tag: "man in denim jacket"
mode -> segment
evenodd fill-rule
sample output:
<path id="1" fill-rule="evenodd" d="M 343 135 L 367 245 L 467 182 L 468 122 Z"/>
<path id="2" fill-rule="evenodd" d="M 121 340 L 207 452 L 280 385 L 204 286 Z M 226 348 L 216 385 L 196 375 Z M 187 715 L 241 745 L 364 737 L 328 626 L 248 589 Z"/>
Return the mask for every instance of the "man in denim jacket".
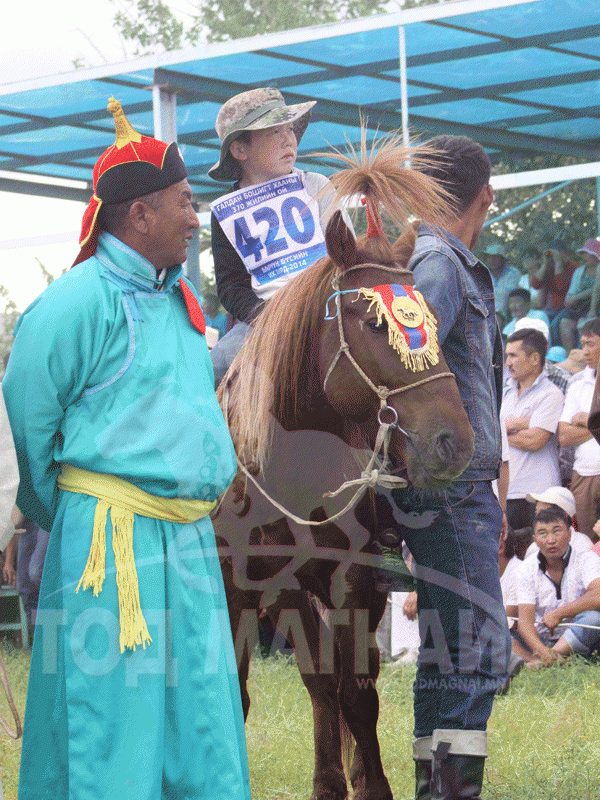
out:
<path id="1" fill-rule="evenodd" d="M 501 459 L 501 437 L 498 415 L 502 392 L 502 343 L 496 321 L 492 279 L 487 268 L 471 253 L 494 195 L 489 182 L 491 164 L 483 148 L 468 138 L 441 136 L 428 143 L 441 154 L 425 169 L 455 197 L 457 217 L 443 231 L 421 223 L 410 267 L 414 273 L 416 285 L 436 311 L 439 320 L 438 335 L 443 354 L 455 378 L 474 433 L 474 455 L 471 464 L 455 484 L 433 496 L 409 488 L 393 494 L 399 513 L 423 513 L 425 528 L 405 528 L 405 540 L 415 560 L 421 645 L 414 689 L 415 731 L 416 798 L 451 799 L 480 797 L 486 751 L 486 728 L 495 691 L 506 673 L 510 646 L 498 574 L 498 544 L 503 512 L 492 491 L 492 481 L 497 478 Z"/>

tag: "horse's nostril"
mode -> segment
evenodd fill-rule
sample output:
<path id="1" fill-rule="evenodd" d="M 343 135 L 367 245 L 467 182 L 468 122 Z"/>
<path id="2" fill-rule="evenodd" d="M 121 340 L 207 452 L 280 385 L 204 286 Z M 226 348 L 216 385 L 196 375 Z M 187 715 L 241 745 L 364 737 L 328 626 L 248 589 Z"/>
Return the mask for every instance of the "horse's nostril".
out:
<path id="1" fill-rule="evenodd" d="M 449 466 L 453 463 L 456 457 L 456 447 L 452 437 L 449 432 L 443 432 L 438 435 L 435 447 L 436 452 L 442 462 Z"/>

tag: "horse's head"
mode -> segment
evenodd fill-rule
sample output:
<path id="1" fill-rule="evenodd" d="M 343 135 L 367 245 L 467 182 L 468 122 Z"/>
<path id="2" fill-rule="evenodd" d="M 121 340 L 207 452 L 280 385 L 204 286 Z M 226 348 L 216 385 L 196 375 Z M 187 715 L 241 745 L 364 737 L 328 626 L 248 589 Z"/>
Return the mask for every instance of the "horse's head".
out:
<path id="1" fill-rule="evenodd" d="M 362 239 L 360 248 L 338 212 L 329 223 L 326 238 L 329 254 L 337 269 L 327 306 L 328 312 L 322 330 L 320 357 L 320 377 L 327 402 L 349 425 L 357 426 L 373 448 L 380 421 L 393 421 L 396 413 L 398 420 L 390 441 L 389 456 L 397 468 L 405 464 L 410 482 L 423 487 L 440 487 L 458 477 L 468 465 L 473 453 L 473 432 L 463 407 L 453 375 L 449 372 L 437 341 L 437 321 L 421 295 L 414 290 L 412 273 L 404 268 L 413 249 L 416 234 L 410 227 L 393 247 L 384 239 Z"/>

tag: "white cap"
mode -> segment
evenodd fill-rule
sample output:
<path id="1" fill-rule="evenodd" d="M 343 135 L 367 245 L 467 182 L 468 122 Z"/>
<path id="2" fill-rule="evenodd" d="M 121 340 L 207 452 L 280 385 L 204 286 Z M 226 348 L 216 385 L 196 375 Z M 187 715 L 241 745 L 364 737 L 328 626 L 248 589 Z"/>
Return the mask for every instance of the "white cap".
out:
<path id="1" fill-rule="evenodd" d="M 555 505 L 562 509 L 571 519 L 575 514 L 575 499 L 573 494 L 568 488 L 560 486 L 548 488 L 545 492 L 537 494 L 528 494 L 526 498 L 529 502 L 542 502 Z"/>
<path id="2" fill-rule="evenodd" d="M 543 334 L 547 342 L 549 342 L 549 327 L 543 320 L 529 317 L 523 317 L 515 322 L 515 332 L 522 329 L 533 329 Z"/>

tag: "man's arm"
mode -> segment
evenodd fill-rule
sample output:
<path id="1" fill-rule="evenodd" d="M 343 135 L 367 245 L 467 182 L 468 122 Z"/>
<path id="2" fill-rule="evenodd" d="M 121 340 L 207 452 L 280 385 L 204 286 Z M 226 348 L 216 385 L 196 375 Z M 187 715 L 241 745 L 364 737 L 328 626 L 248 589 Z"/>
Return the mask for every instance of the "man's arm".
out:
<path id="1" fill-rule="evenodd" d="M 463 300 L 463 294 L 458 274 L 458 269 L 449 256 L 436 250 L 417 255 L 414 261 L 409 262 L 409 267 L 414 272 L 415 286 L 433 308 L 438 319 L 438 340 L 442 347 L 449 332 L 457 320 Z"/>
<path id="2" fill-rule="evenodd" d="M 585 611 L 592 610 L 600 610 L 600 577 L 590 582 L 584 594 L 576 600 L 562 605 L 545 615 L 543 619 L 544 624 L 552 631 L 564 619 L 569 619 Z"/>
<path id="3" fill-rule="evenodd" d="M 54 460 L 55 451 L 62 441 L 61 427 L 67 408 L 78 399 L 89 384 L 90 375 L 101 363 L 113 318 L 102 294 L 103 280 L 71 272 L 54 282 L 21 316 L 15 330 L 15 340 L 2 386 L 18 459 L 20 478 L 17 504 L 26 517 L 38 523 L 43 530 L 51 531 L 58 498 L 57 480 L 61 465 Z M 127 353 L 128 337 L 124 336 L 122 358 L 124 362 Z M 124 311 L 119 307 L 123 325 L 127 328 Z"/>
<path id="4" fill-rule="evenodd" d="M 576 414 L 571 423 L 564 421 L 559 422 L 558 431 L 559 444 L 563 447 L 573 446 L 577 446 L 591 439 L 592 435 L 587 428 L 587 414 L 580 412 L 582 416 Z M 582 421 L 585 416 L 585 422 Z"/>
<path id="5" fill-rule="evenodd" d="M 557 658 L 557 654 L 544 644 L 540 638 L 535 627 L 535 605 L 529 604 L 519 604 L 518 625 L 518 630 L 529 649 L 533 651 L 547 666 Z"/>
<path id="6" fill-rule="evenodd" d="M 523 451 L 536 452 L 546 445 L 553 435 L 552 433 L 541 428 L 535 427 L 513 433 L 508 435 L 509 444 L 514 447 Z"/>

